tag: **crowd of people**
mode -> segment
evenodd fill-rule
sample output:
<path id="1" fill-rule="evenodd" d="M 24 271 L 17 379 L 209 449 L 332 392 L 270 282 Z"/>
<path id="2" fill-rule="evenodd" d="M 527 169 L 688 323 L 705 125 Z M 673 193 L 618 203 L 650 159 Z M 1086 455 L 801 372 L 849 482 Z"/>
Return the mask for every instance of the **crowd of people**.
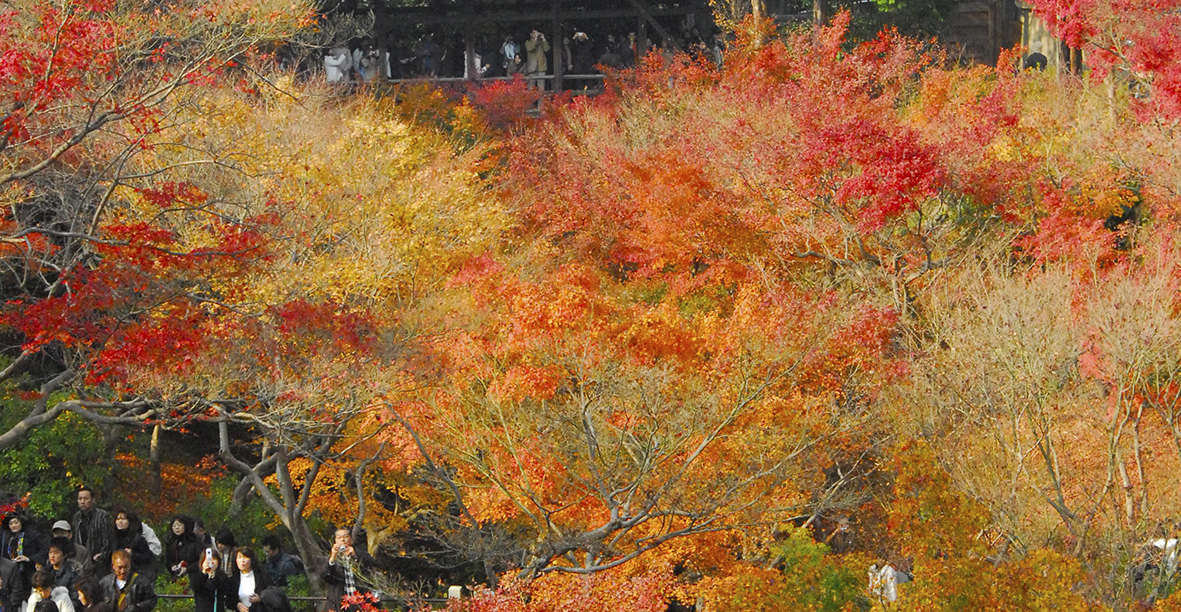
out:
<path id="1" fill-rule="evenodd" d="M 70 519 L 53 522 L 49 538 L 34 529 L 27 516 L 16 509 L 5 516 L 0 535 L 0 612 L 152 612 L 158 600 L 155 587 L 158 575 L 186 583 L 192 595 L 195 612 L 291 612 L 285 591 L 289 578 L 305 571 L 300 557 L 283 552 L 278 537 L 270 535 L 262 539 L 262 558 L 248 545 L 238 545 L 231 530 L 225 526 L 214 535 L 207 532 L 201 519 L 178 514 L 171 520 L 163 540 L 131 510 L 99 508 L 94 490 L 86 486 L 77 491 L 77 510 Z M 338 529 L 322 576 L 327 592 L 327 610 L 340 611 L 343 596 L 364 592 L 362 575 L 373 568 L 373 559 L 362 549 L 354 549 L 350 529 Z"/>
<path id="2" fill-rule="evenodd" d="M 333 45 L 323 57 L 323 69 L 328 83 L 370 82 L 385 79 L 426 78 L 485 78 L 521 76 L 527 79 L 532 87 L 544 89 L 556 62 L 560 62 L 571 88 L 582 88 L 597 81 L 600 68 L 623 69 L 632 67 L 649 52 L 658 51 L 669 56 L 678 48 L 693 58 L 711 62 L 721 68 L 727 43 L 720 32 L 704 37 L 693 27 L 684 29 L 677 41 L 665 38 L 658 47 L 651 46 L 633 31 L 624 36 L 609 34 L 599 41 L 580 30 L 554 45 L 544 33 L 535 29 L 519 41 L 513 34 L 508 34 L 494 45 L 482 40 L 469 49 L 460 38 L 427 33 L 411 45 L 400 47 L 394 44 L 385 44 L 385 54 L 376 40 L 355 41 Z"/>

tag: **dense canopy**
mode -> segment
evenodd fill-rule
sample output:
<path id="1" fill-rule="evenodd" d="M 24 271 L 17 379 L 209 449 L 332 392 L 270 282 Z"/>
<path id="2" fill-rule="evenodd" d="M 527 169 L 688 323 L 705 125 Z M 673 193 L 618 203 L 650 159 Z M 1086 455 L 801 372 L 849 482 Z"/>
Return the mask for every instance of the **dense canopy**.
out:
<path id="1" fill-rule="evenodd" d="M 156 521 L 196 509 L 248 531 L 281 528 L 315 578 L 325 567 L 330 525 L 363 528 L 391 589 L 429 580 L 477 587 L 458 608 L 472 611 L 645 610 L 1177 610 L 1176 584 L 1181 446 L 1181 302 L 1178 14 L 1170 2 L 1034 3 L 1068 45 L 1086 51 L 1086 72 L 1022 69 L 1013 51 L 993 66 L 957 65 L 937 45 L 887 29 L 866 42 L 850 38 L 848 11 L 822 25 L 781 29 L 756 15 L 733 25 L 723 62 L 667 48 L 608 74 L 599 95 L 545 94 L 524 81 L 335 85 L 276 59 L 329 23 L 313 7 L 287 1 L 142 3 L 15 0 L 0 11 L 0 332 L 5 341 L 0 370 L 0 485 L 46 527 L 72 508 L 72 489 L 90 484 Z M 882 588 L 884 565 L 914 582 Z"/>

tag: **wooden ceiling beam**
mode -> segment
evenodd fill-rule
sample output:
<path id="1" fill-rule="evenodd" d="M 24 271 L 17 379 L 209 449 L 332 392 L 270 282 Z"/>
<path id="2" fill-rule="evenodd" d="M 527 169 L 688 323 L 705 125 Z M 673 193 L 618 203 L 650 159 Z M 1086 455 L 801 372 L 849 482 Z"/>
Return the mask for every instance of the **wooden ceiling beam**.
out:
<path id="1" fill-rule="evenodd" d="M 474 19 L 478 22 L 513 23 L 518 22 L 541 22 L 550 21 L 553 17 L 552 10 L 544 9 L 535 12 L 509 11 L 474 12 L 470 14 L 455 13 L 443 15 L 416 10 L 395 10 L 383 11 L 393 26 L 404 25 L 463 25 Z M 649 19 L 658 16 L 681 16 L 699 12 L 703 9 L 691 7 L 666 7 L 647 9 L 648 16 L 634 8 L 616 9 L 595 9 L 589 10 L 563 9 L 559 16 L 563 22 L 592 19 L 643 18 Z"/>

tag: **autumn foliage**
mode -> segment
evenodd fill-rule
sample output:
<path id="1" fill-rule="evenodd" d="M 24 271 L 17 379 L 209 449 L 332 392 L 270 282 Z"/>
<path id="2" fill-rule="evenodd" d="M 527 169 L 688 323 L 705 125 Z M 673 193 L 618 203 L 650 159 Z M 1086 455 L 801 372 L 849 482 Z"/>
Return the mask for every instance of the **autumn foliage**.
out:
<path id="1" fill-rule="evenodd" d="M 1176 473 L 1181 467 L 1181 254 L 1176 243 L 1178 208 L 1176 11 L 1159 3 L 1035 3 L 1071 45 L 1090 45 L 1092 73 L 1082 78 L 1017 70 L 1011 54 L 994 67 L 953 67 L 936 48 L 887 30 L 864 44 L 846 41 L 847 13 L 825 26 L 772 37 L 758 23 L 742 28 L 723 69 L 683 56 L 649 55 L 637 69 L 612 75 L 602 96 L 546 101 L 539 118 L 524 115 L 535 99 L 520 81 L 452 92 L 415 84 L 392 96 L 348 95 L 274 72 L 246 53 L 242 71 L 228 59 L 306 18 L 269 5 L 197 6 L 156 18 L 119 5 L 34 5 L 32 12 L 0 12 L 0 26 L 21 34 L 1 42 L 0 87 L 13 101 L 0 133 L 5 332 L 17 339 L 19 366 L 44 357 L 62 366 L 31 397 L 30 423 L 67 409 L 95 422 L 177 427 L 200 421 L 219 424 L 219 458 L 258 492 L 312 564 L 319 550 L 305 518 L 366 525 L 373 550 L 413 556 L 418 539 L 483 578 L 473 597 L 454 608 L 476 612 L 667 609 L 670 604 L 713 610 L 1013 610 L 1172 609 L 1177 563 L 1151 541 L 1177 537 Z M 102 45 L 111 36 L 167 27 L 202 60 L 193 64 L 145 40 L 136 66 Z M 865 588 L 869 565 L 887 563 L 914 576 L 893 603 Z M 36 79 L 50 30 L 75 42 L 45 79 Z M 247 464 L 229 447 L 230 422 L 253 435 L 258 463 Z M 95 96 L 100 72 L 119 82 L 118 95 Z"/>

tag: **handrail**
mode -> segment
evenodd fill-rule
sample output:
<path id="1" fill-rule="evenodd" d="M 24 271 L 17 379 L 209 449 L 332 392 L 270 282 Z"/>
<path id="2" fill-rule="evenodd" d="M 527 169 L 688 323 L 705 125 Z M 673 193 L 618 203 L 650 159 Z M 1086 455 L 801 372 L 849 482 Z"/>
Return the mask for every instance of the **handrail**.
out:
<path id="1" fill-rule="evenodd" d="M 402 604 L 409 601 L 422 602 L 430 604 L 445 604 L 452 600 L 446 598 L 414 597 L 392 597 L 384 596 L 380 599 L 380 603 L 391 603 Z M 321 596 L 288 596 L 286 600 L 294 602 L 318 602 L 325 601 L 327 597 Z M 194 598 L 192 594 L 157 594 L 157 598 L 175 600 L 190 599 Z"/>
<path id="2" fill-rule="evenodd" d="M 449 83 L 495 81 L 512 81 L 516 76 L 504 76 L 469 78 L 461 77 L 424 77 L 389 79 L 382 81 L 365 81 L 366 83 L 379 84 L 393 84 L 427 82 L 438 82 Z M 563 80 L 569 79 L 574 80 L 600 80 L 605 79 L 605 75 L 601 74 L 562 74 Z M 520 78 L 526 81 L 533 80 L 555 80 L 555 75 L 528 76 L 521 73 Z M 343 84 L 350 84 L 354 82 L 344 82 Z"/>

